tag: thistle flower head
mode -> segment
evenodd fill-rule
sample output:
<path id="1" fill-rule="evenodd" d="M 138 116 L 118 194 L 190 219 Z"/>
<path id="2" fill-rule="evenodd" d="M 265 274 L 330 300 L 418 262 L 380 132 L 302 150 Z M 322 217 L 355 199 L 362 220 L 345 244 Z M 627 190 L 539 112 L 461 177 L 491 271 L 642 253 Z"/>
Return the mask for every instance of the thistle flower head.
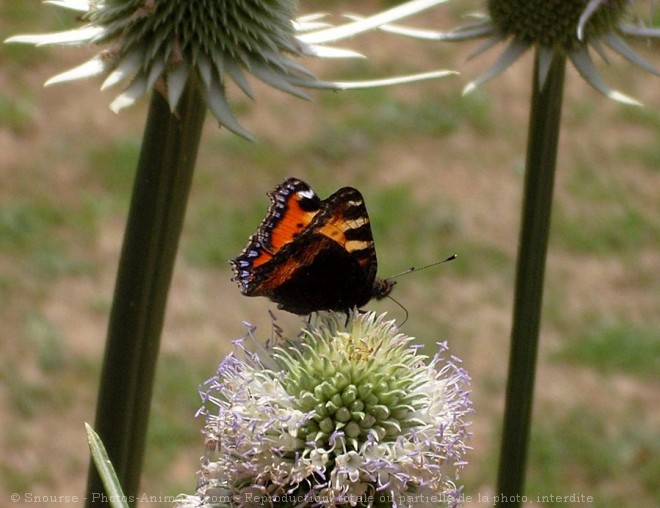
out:
<path id="1" fill-rule="evenodd" d="M 469 92 L 500 74 L 531 48 L 537 48 L 539 57 L 538 76 L 539 86 L 543 86 L 552 61 L 557 52 L 567 56 L 583 78 L 598 91 L 615 100 L 631 104 L 639 104 L 637 101 L 613 89 L 603 80 L 592 59 L 591 50 L 599 54 L 605 61 L 609 62 L 606 47 L 655 76 L 660 76 L 660 72 L 632 49 L 626 42 L 625 38 L 651 38 L 660 39 L 660 28 L 649 28 L 640 23 L 633 24 L 635 0 L 486 0 L 487 13 L 475 15 L 476 21 L 448 33 L 410 29 L 395 26 L 383 27 L 387 31 L 425 39 L 448 41 L 461 41 L 475 39 L 486 39 L 470 56 L 475 57 L 501 42 L 506 42 L 507 46 L 494 65 L 466 86 L 465 93 Z"/>
<path id="2" fill-rule="evenodd" d="M 498 0 L 488 0 L 488 12 L 493 24 L 503 36 L 509 36 L 531 44 L 557 48 L 567 52 L 572 51 L 587 40 L 596 39 L 610 32 L 623 18 L 628 12 L 631 0 L 612 0 L 604 3 L 603 7 L 595 11 L 586 24 L 583 38 L 578 38 L 578 25 L 587 4 L 583 1 L 549 2 L 545 0 L 529 0 L 525 2 Z"/>
<path id="3" fill-rule="evenodd" d="M 275 348 L 269 358 L 260 358 L 239 344 L 241 357 L 234 353 L 224 360 L 215 376 L 203 388 L 206 447 L 197 495 L 180 498 L 178 506 L 384 506 L 399 507 L 456 505 L 460 496 L 454 481 L 458 470 L 463 466 L 468 434 L 465 418 L 471 411 L 465 388 L 470 379 L 454 358 L 444 359 L 445 344 L 429 363 L 411 343 L 412 339 L 400 333 L 393 322 L 371 313 L 346 317 L 342 315 L 321 316 L 308 324 L 297 341 Z"/>
<path id="4" fill-rule="evenodd" d="M 380 23 L 401 18 L 447 0 L 414 0 L 361 22 L 354 22 L 341 27 L 330 28 L 316 16 L 295 19 L 296 0 L 52 0 L 45 2 L 80 12 L 83 26 L 73 30 L 49 34 L 21 35 L 9 38 L 6 42 L 71 45 L 96 45 L 104 47 L 92 59 L 49 80 L 46 84 L 51 84 L 99 75 L 105 77 L 102 89 L 127 81 L 127 87 L 110 105 L 115 112 L 131 104 L 154 87 L 160 91 L 174 110 L 189 78 L 193 76 L 199 80 L 209 108 L 220 124 L 241 135 L 250 137 L 232 115 L 225 93 L 226 84 L 231 81 L 249 97 L 254 97 L 246 72 L 275 88 L 303 98 L 307 97 L 302 88 L 309 87 L 342 89 L 351 87 L 383 85 L 450 75 L 447 71 L 368 82 L 348 83 L 320 81 L 293 59 L 304 55 L 326 57 L 355 57 L 360 55 L 352 51 L 324 46 L 328 42 L 339 40 L 376 27 Z"/>

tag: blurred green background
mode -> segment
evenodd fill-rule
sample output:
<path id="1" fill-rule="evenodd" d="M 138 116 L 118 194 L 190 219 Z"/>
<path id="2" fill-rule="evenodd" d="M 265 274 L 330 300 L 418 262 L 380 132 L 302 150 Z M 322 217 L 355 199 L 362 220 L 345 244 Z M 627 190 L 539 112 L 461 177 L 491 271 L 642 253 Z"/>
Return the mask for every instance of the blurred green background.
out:
<path id="1" fill-rule="evenodd" d="M 257 325 L 264 340 L 270 336 L 269 301 L 241 297 L 226 260 L 240 252 L 269 206 L 265 193 L 290 174 L 307 180 L 323 198 L 347 184 L 363 192 L 372 221 L 382 278 L 457 253 L 457 261 L 399 279 L 393 295 L 411 315 L 402 330 L 429 345 L 445 339 L 472 375 L 475 409 L 470 462 L 461 477 L 466 494 L 485 503 L 494 490 L 506 370 L 532 59 L 531 54 L 484 88 L 464 98 L 460 89 L 495 59 L 498 50 L 465 62 L 475 44 L 456 45 L 409 41 L 390 35 L 374 34 L 344 43 L 370 57 L 354 62 L 303 61 L 323 79 L 363 79 L 443 68 L 459 69 L 463 76 L 385 90 L 313 94 L 311 103 L 298 100 L 254 83 L 257 101 L 252 103 L 230 87 L 234 110 L 244 126 L 258 137 L 258 144 L 243 141 L 207 121 L 170 298 L 151 420 L 143 490 L 149 496 L 172 496 L 195 489 L 195 474 L 202 451 L 197 386 L 212 375 L 234 339 L 244 335 L 243 320 Z M 43 88 L 44 80 L 83 61 L 92 53 L 80 48 L 36 48 L 20 45 L 0 45 L 0 400 L 0 506 L 13 494 L 82 496 L 88 463 L 83 421 L 92 422 L 105 332 L 124 224 L 148 100 L 116 116 L 107 108 L 114 91 L 100 93 L 98 80 Z M 648 507 L 660 504 L 660 91 L 658 79 L 614 57 L 612 66 L 599 65 L 609 82 L 647 105 L 646 109 L 621 106 L 597 94 L 569 67 L 545 301 L 527 495 L 592 495 L 597 507 Z M 0 40 L 14 34 L 62 30 L 74 26 L 73 15 L 33 0 L 4 0 L 0 7 Z M 456 1 L 414 20 L 418 26 L 448 30 L 480 2 Z M 303 10 L 375 12 L 385 2 L 301 2 Z M 404 311 L 386 299 L 368 306 L 400 321 Z M 635 47 L 659 67 L 657 44 Z M 294 331 L 299 318 L 277 313 L 281 326 Z M 531 503 L 530 505 L 573 506 L 569 503 Z"/>

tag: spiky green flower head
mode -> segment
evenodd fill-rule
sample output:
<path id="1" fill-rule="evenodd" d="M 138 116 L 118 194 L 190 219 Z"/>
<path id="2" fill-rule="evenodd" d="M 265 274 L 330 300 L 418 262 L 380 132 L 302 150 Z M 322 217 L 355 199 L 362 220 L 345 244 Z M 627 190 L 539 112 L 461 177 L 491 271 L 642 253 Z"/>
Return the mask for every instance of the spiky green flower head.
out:
<path id="1" fill-rule="evenodd" d="M 240 135 L 250 137 L 231 113 L 224 90 L 230 80 L 251 99 L 253 95 L 247 75 L 251 75 L 271 86 L 305 99 L 304 87 L 343 89 L 353 87 L 383 85 L 439 77 L 450 74 L 445 71 L 354 84 L 320 81 L 293 59 L 300 56 L 341 57 L 360 57 L 359 53 L 323 45 L 375 28 L 379 23 L 392 21 L 448 0 L 414 0 L 397 9 L 391 9 L 359 22 L 353 22 L 341 27 L 330 27 L 317 16 L 295 19 L 296 0 L 52 0 L 45 2 L 80 12 L 79 18 L 83 24 L 80 28 L 59 33 L 15 36 L 6 41 L 38 44 L 86 45 L 103 46 L 102 50 L 90 60 L 75 68 L 51 78 L 48 84 L 101 75 L 105 77 L 102 89 L 127 81 L 127 86 L 110 106 L 116 111 L 133 104 L 138 98 L 154 88 L 162 93 L 174 111 L 190 77 L 201 83 L 207 105 L 220 124 Z"/>
<path id="2" fill-rule="evenodd" d="M 387 31 L 428 40 L 458 42 L 475 39 L 485 39 L 484 43 L 473 52 L 471 57 L 475 57 L 501 42 L 507 42 L 507 47 L 492 66 L 465 87 L 464 93 L 468 93 L 501 73 L 521 57 L 528 49 L 535 48 L 539 55 L 538 82 L 541 88 L 544 84 L 551 64 L 557 52 L 567 56 L 583 78 L 598 91 L 615 100 L 625 103 L 639 105 L 637 101 L 613 89 L 603 80 L 592 59 L 590 50 L 593 50 L 609 63 L 606 47 L 645 70 L 659 77 L 660 72 L 632 49 L 626 42 L 625 38 L 646 39 L 660 39 L 660 28 L 646 26 L 638 19 L 635 0 L 486 0 L 486 13 L 474 15 L 475 21 L 450 32 L 410 29 L 399 26 L 382 27 Z"/>
<path id="3" fill-rule="evenodd" d="M 589 0 L 563 0 L 559 1 L 537 0 L 487 0 L 487 12 L 501 34 L 513 37 L 530 44 L 537 44 L 547 47 L 553 47 L 569 52 L 590 39 L 596 39 L 614 30 L 620 22 L 630 14 L 631 0 L 608 0 L 591 16 L 585 26 L 583 39 L 578 38 L 578 26 Z"/>
<path id="4" fill-rule="evenodd" d="M 9 40 L 42 44 L 88 44 L 105 46 L 104 50 L 86 63 L 51 79 L 48 84 L 97 75 L 106 75 L 102 90 L 129 79 L 128 87 L 110 105 L 115 112 L 131 104 L 154 86 L 165 95 L 171 108 L 175 108 L 192 70 L 201 81 L 209 107 L 221 124 L 242 135 L 247 135 L 230 113 L 224 93 L 226 78 L 230 77 L 251 98 L 252 92 L 242 69 L 249 69 L 252 74 L 281 89 L 303 95 L 291 82 L 291 78 L 312 79 L 289 56 L 302 54 L 302 45 L 297 41 L 293 24 L 295 0 L 95 0 L 61 0 L 56 5 L 82 12 L 83 27 L 71 31 L 37 36 L 19 36 Z"/>
<path id="5" fill-rule="evenodd" d="M 206 451 L 197 495 L 180 498 L 178 506 L 329 506 L 386 507 L 457 506 L 461 492 L 454 483 L 465 462 L 468 434 L 466 418 L 472 411 L 466 390 L 470 379 L 455 357 L 445 358 L 446 345 L 441 344 L 435 358 L 429 359 L 419 354 L 412 338 L 400 333 L 394 322 L 372 313 L 316 316 L 306 325 L 299 338 L 275 349 L 267 356 L 249 353 L 245 345 L 222 362 L 216 376 L 204 386 Z"/>
<path id="6" fill-rule="evenodd" d="M 536 0 L 488 0 L 487 7 L 492 29 L 491 36 L 502 39 L 511 39 L 510 45 L 493 67 L 466 87 L 467 92 L 498 74 L 512 63 L 531 46 L 539 49 L 539 83 L 542 87 L 555 52 L 560 52 L 566 55 L 587 82 L 610 98 L 626 103 L 638 105 L 637 101 L 609 87 L 603 80 L 594 64 L 588 47 L 595 49 L 607 61 L 603 46 L 607 46 L 630 61 L 655 75 L 660 77 L 660 72 L 638 55 L 624 40 L 621 36 L 644 37 L 660 37 L 660 31 L 652 32 L 630 24 L 634 0 L 564 0 L 558 1 Z"/>

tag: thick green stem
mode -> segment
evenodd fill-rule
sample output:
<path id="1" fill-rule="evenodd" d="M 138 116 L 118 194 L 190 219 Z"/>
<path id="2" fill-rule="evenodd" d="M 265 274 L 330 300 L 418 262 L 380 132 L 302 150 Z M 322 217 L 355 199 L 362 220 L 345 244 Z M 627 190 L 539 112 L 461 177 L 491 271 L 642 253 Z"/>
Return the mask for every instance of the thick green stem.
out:
<path id="1" fill-rule="evenodd" d="M 147 430 L 152 391 L 167 298 L 194 169 L 206 108 L 195 80 L 190 78 L 175 114 L 171 113 L 167 103 L 159 93 L 153 93 L 139 160 L 117 276 L 97 406 L 95 429 L 104 443 L 126 496 L 136 496 L 138 491 Z M 106 506 L 101 480 L 91 464 L 88 477 L 87 506 Z"/>
<path id="2" fill-rule="evenodd" d="M 542 302 L 545 265 L 547 251 L 561 115 L 563 89 L 566 58 L 556 53 L 543 87 L 539 88 L 538 76 L 539 56 L 537 51 L 536 56 L 530 118 L 522 220 L 519 244 L 508 377 L 503 432 L 501 447 L 497 493 L 500 497 L 497 507 L 520 507 L 522 502 L 531 419 Z"/>

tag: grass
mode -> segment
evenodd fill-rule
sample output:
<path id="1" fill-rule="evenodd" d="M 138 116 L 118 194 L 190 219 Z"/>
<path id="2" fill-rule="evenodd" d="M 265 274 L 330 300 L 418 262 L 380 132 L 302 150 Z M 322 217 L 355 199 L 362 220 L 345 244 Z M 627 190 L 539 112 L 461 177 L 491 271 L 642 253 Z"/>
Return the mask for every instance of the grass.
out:
<path id="1" fill-rule="evenodd" d="M 159 366 L 156 379 L 153 411 L 150 419 L 147 452 L 150 458 L 145 471 L 147 475 L 156 478 L 172 464 L 179 455 L 184 447 L 188 448 L 186 455 L 190 460 L 190 467 L 197 467 L 195 461 L 202 451 L 202 447 L 197 447 L 201 429 L 204 423 L 202 418 L 195 419 L 194 414 L 201 405 L 201 400 L 196 396 L 198 387 L 207 378 L 212 376 L 217 366 L 211 359 L 201 362 L 190 362 L 176 355 L 164 354 Z M 171 491 L 171 495 L 177 495 L 178 491 Z"/>
<path id="2" fill-rule="evenodd" d="M 45 373 L 55 373 L 59 370 L 67 367 L 68 361 L 64 350 L 61 332 L 50 322 L 40 315 L 32 315 L 27 318 L 25 334 L 30 341 L 36 352 L 37 362 L 40 370 Z"/>
<path id="3" fill-rule="evenodd" d="M 67 246 L 59 240 L 54 232 L 62 226 L 65 215 L 61 209 L 43 200 L 39 202 L 30 202 L 20 201 L 3 205 L 0 209 L 0 252 L 11 253 L 19 265 L 38 275 L 52 277 L 75 268 L 75 263 L 67 253 Z"/>
<path id="4" fill-rule="evenodd" d="M 95 177 L 102 185 L 104 194 L 119 197 L 129 196 L 132 188 L 134 175 L 140 148 L 139 139 L 127 138 L 108 143 L 104 143 L 90 150 L 89 163 L 91 170 L 95 173 Z M 120 205 L 126 206 L 125 198 Z"/>
<path id="5" fill-rule="evenodd" d="M 14 98 L 16 97 L 9 97 L 4 94 L 0 93 L 0 124 L 7 126 L 15 135 L 22 135 L 26 134 L 31 126 L 31 114 L 34 110 L 35 106 L 34 99 L 26 97 Z"/>
<path id="6" fill-rule="evenodd" d="M 580 334 L 572 337 L 555 354 L 556 359 L 565 362 L 586 366 L 604 374 L 617 373 L 629 375 L 646 379 L 650 379 L 660 371 L 660 326 L 642 326 L 627 322 L 623 320 L 611 319 L 595 323 L 594 326 Z"/>
<path id="7" fill-rule="evenodd" d="M 580 214 L 569 214 L 559 209 L 553 218 L 553 233 L 559 245 L 569 251 L 582 254 L 601 255 L 615 251 L 625 254 L 633 254 L 646 245 L 660 234 L 660 222 L 654 217 L 649 216 L 645 211 L 636 206 L 632 205 L 622 207 L 615 205 L 596 213 L 592 212 L 595 207 Z"/>
<path id="8" fill-rule="evenodd" d="M 619 120 L 629 124 L 646 126 L 655 129 L 660 129 L 660 112 L 654 108 L 625 108 L 616 113 Z"/>
<path id="9" fill-rule="evenodd" d="M 589 496 L 593 499 L 586 505 L 605 508 L 620 506 L 652 506 L 657 498 L 658 490 L 655 480 L 660 472 L 660 462 L 652 455 L 659 449 L 649 430 L 642 431 L 642 435 L 635 435 L 634 427 L 626 424 L 613 428 L 609 423 L 608 413 L 576 407 L 563 416 L 559 415 L 551 419 L 539 418 L 532 436 L 532 466 L 529 476 L 527 494 L 532 500 L 543 499 L 542 506 L 578 506 L 586 502 L 578 499 Z M 572 503 L 564 501 L 563 496 L 577 496 Z M 553 408 L 547 407 L 542 412 L 554 412 Z"/>
<path id="10" fill-rule="evenodd" d="M 187 261 L 196 266 L 226 268 L 228 259 L 235 257 L 246 244 L 250 233 L 246 233 L 244 224 L 253 224 L 255 230 L 260 223 L 267 209 L 268 203 L 265 197 L 239 209 L 235 204 L 221 201 L 212 196 L 207 196 L 198 200 L 196 206 L 190 211 L 187 221 L 187 228 L 183 249 L 183 253 Z"/>
<path id="11" fill-rule="evenodd" d="M 44 196 L 38 200 L 8 202 L 0 206 L 0 259 L 4 253 L 12 256 L 16 263 L 15 267 L 32 273 L 43 278 L 49 278 L 82 272 L 91 269 L 90 260 L 79 257 L 71 246 L 81 241 L 80 237 L 89 238 L 93 233 L 93 211 L 88 208 L 68 209 L 50 201 L 51 196 Z M 71 232 L 67 229 L 72 226 L 77 228 Z M 7 274 L 13 274 L 12 269 Z"/>
<path id="12" fill-rule="evenodd" d="M 373 233 L 379 244 L 391 245 L 397 244 L 409 246 L 384 260 L 385 271 L 401 271 L 410 266 L 419 266 L 438 261 L 450 255 L 452 236 L 458 226 L 455 211 L 449 206 L 430 211 L 415 199 L 413 189 L 408 185 L 400 185 L 382 189 L 369 195 L 369 209 L 371 214 L 379 219 L 373 226 Z M 419 235 L 428 238 L 426 242 L 418 242 Z M 406 214 L 402 217 L 401 210 L 405 210 Z"/>
<path id="13" fill-rule="evenodd" d="M 323 107 L 343 113 L 341 127 L 334 123 L 325 125 L 327 129 L 335 128 L 344 133 L 349 137 L 358 133 L 375 143 L 411 139 L 420 136 L 446 137 L 467 125 L 478 132 L 485 133 L 490 129 L 491 123 L 489 103 L 482 94 L 475 94 L 465 98 L 444 94 L 437 89 L 414 100 L 403 100 L 389 94 L 382 89 L 355 92 L 351 97 L 339 94 L 322 96 Z M 327 133 L 321 133 L 318 140 L 327 140 Z M 334 142 L 327 145 L 334 146 Z"/>
<path id="14" fill-rule="evenodd" d="M 49 390 L 40 383 L 33 382 L 27 379 L 22 371 L 15 365 L 5 361 L 2 367 L 3 373 L 3 383 L 12 413 L 22 418 L 33 418 L 42 409 L 48 398 L 49 394 Z"/>
<path id="15" fill-rule="evenodd" d="M 46 413 L 52 417 L 65 414 L 77 404 L 76 392 L 80 390 L 85 391 L 85 383 L 90 381 L 90 374 L 96 374 L 96 369 L 90 369 L 90 363 L 86 358 L 65 356 L 62 350 L 61 340 L 57 331 L 47 324 L 36 325 L 32 321 L 27 323 L 31 349 L 36 349 L 38 356 L 33 360 L 17 365 L 5 360 L 2 364 L 3 377 L 12 410 L 19 414 L 25 423 L 38 424 Z M 59 360 L 55 365 L 53 360 Z M 77 387 L 75 391 L 72 387 Z"/>
<path id="16" fill-rule="evenodd" d="M 657 143 L 640 143 L 642 144 L 627 147 L 621 150 L 619 156 L 623 163 L 628 163 L 634 161 L 640 161 L 648 171 L 657 176 L 660 171 L 660 148 Z"/>
<path id="17" fill-rule="evenodd" d="M 62 210 L 54 205 L 43 201 L 39 202 L 32 202 L 21 201 L 12 203 L 5 203 L 0 211 L 0 248 L 4 251 L 36 250 L 36 246 L 46 234 L 61 225 L 64 219 L 64 214 Z"/>

